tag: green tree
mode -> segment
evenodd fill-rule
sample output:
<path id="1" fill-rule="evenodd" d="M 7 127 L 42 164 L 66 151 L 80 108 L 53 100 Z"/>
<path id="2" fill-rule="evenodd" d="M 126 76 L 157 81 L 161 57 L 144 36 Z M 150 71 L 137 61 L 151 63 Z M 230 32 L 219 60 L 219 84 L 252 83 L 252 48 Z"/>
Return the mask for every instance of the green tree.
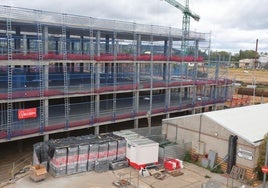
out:
<path id="1" fill-rule="evenodd" d="M 213 61 L 228 61 L 230 57 L 230 53 L 225 51 L 218 51 L 220 52 L 216 51 L 211 51 L 210 55 L 210 59 Z"/>
<path id="2" fill-rule="evenodd" d="M 252 50 L 244 50 L 246 51 L 240 50 L 239 53 L 239 60 L 244 59 L 254 59 L 256 56 L 258 59 L 259 54 L 258 56 L 258 52 L 256 55 L 256 51 Z"/>

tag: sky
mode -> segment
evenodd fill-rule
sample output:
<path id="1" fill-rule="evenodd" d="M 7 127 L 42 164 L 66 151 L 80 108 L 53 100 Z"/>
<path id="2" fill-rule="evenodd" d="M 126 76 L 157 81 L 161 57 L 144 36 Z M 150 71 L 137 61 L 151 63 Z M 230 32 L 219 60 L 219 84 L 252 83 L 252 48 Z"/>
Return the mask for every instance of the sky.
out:
<path id="1" fill-rule="evenodd" d="M 201 17 L 199 23 L 191 19 L 190 30 L 198 32 L 211 33 L 211 50 L 216 51 L 224 51 L 237 53 L 241 50 L 255 50 L 257 38 L 259 42 L 258 52 L 268 52 L 268 11 L 267 0 L 190 0 L 190 9 Z M 144 24 L 149 24 L 181 28 L 183 15 L 181 11 L 162 0 L 0 0 L 0 5 L 6 5 L 57 12 L 80 15 L 96 18 L 101 18 L 134 22 Z M 176 0 L 181 4 L 185 5 L 185 0 Z"/>

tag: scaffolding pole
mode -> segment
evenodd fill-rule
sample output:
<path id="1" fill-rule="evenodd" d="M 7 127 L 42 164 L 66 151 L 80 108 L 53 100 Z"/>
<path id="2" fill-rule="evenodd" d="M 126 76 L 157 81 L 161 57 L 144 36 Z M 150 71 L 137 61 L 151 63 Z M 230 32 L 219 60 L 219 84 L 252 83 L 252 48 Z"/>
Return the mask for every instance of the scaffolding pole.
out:
<path id="1" fill-rule="evenodd" d="M 116 69 L 117 63 L 116 64 L 117 60 L 117 49 L 116 45 L 117 37 L 117 32 L 114 31 L 113 34 L 113 63 L 112 72 L 113 72 L 112 76 L 113 74 L 113 90 L 114 88 L 113 97 L 113 119 L 115 122 L 116 118 L 116 114 L 117 98 L 117 93 L 116 95 L 117 87 L 117 67 Z"/>
<path id="2" fill-rule="evenodd" d="M 62 31 L 61 42 L 62 48 L 63 66 L 64 87 L 64 99 L 65 123 L 65 129 L 68 129 L 69 127 L 69 116 L 70 112 L 69 97 L 69 79 L 68 75 L 67 58 L 67 51 L 66 26 L 66 15 L 64 14 L 62 14 L 62 25 L 61 27 Z"/>
<path id="3" fill-rule="evenodd" d="M 95 70 L 94 55 L 94 46 L 93 39 L 94 41 L 93 31 L 92 24 L 93 26 L 93 21 L 90 17 L 89 22 L 89 28 L 90 46 L 89 52 L 90 56 L 90 81 L 91 87 L 90 85 L 91 90 L 90 103 L 90 124 L 92 125 L 94 124 L 95 110 L 95 93 L 94 95 L 95 87 L 95 82 L 94 82 L 97 77 L 97 76 L 94 75 L 99 73 Z M 98 103 L 99 103 L 99 101 L 97 101 Z"/>
<path id="4" fill-rule="evenodd" d="M 13 78 L 12 55 L 13 51 L 12 46 L 13 46 L 12 37 L 12 32 L 11 13 L 11 9 L 10 7 L 6 7 L 6 16 L 7 14 L 6 20 L 6 24 L 7 28 L 6 29 L 7 40 L 8 56 L 8 93 L 7 112 L 7 133 L 8 139 L 11 139 L 12 133 L 13 115 L 13 84 Z"/>
<path id="5" fill-rule="evenodd" d="M 44 132 L 45 122 L 45 112 L 44 107 L 45 109 L 44 102 L 44 82 L 46 81 L 44 78 L 43 58 L 43 31 L 41 22 L 38 20 L 40 20 L 41 12 L 39 11 L 38 10 L 36 14 L 37 22 L 37 37 L 38 53 L 38 57 L 39 75 L 39 86 L 40 104 L 39 110 L 40 116 L 39 123 L 40 123 L 39 127 L 40 133 L 42 133 Z"/>

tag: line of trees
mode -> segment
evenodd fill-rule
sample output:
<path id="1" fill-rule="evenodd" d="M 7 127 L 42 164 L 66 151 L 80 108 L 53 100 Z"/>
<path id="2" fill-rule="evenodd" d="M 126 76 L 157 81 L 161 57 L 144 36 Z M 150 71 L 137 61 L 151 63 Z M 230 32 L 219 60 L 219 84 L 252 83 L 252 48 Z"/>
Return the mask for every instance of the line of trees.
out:
<path id="1" fill-rule="evenodd" d="M 252 59 L 259 58 L 260 55 L 253 50 L 240 50 L 239 53 L 236 53 L 232 55 L 230 52 L 222 51 L 211 51 L 210 56 L 211 60 L 221 60 L 226 61 L 230 59 L 232 61 L 238 61 L 242 59 Z"/>

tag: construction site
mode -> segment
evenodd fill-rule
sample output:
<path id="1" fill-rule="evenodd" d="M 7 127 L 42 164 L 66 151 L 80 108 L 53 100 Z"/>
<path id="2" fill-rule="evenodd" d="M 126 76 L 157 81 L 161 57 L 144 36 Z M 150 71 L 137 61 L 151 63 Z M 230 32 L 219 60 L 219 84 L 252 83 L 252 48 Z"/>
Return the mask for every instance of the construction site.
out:
<path id="1" fill-rule="evenodd" d="M 97 153 L 94 159 L 94 165 L 95 171 L 101 172 L 109 170 L 109 162 L 117 161 L 120 152 L 129 165 L 138 170 L 145 168 L 147 164 L 157 164 L 168 156 L 163 156 L 159 162 L 158 150 L 164 139 L 160 126 L 153 130 L 156 125 L 161 125 L 161 119 L 224 109 L 226 101 L 231 99 L 233 94 L 233 80 L 228 79 L 229 60 L 218 59 L 214 60 L 209 57 L 211 38 L 210 33 L 203 33 L 190 30 L 190 17 L 198 21 L 200 17 L 189 11 L 189 0 L 185 6 L 175 1 L 165 1 L 181 10 L 184 14 L 183 28 L 168 27 L 142 24 L 117 20 L 102 19 L 76 15 L 15 7 L 5 6 L 0 6 L 0 140 L 1 148 L 17 145 L 15 150 L 26 151 L 28 158 L 29 150 L 26 146 L 29 139 L 33 142 L 45 143 L 44 148 L 38 151 L 30 147 L 30 154 L 40 151 L 38 155 L 46 158 L 38 159 L 30 157 L 36 164 L 40 163 L 50 166 L 50 174 L 55 177 L 74 174 L 80 172 L 89 171 L 89 158 L 91 145 L 97 144 Z M 143 145 L 151 145 L 151 159 L 145 160 L 148 155 L 131 158 L 127 146 L 132 144 L 136 146 Z M 183 158 L 189 143 L 184 143 L 182 150 L 179 154 Z M 123 149 L 119 150 L 119 140 L 125 140 Z M 1 169 L 9 168 L 10 164 L 0 163 Z M 10 180 L 14 178 L 14 162 Z M 146 126 L 146 133 L 138 130 Z M 131 128 L 134 132 L 120 132 Z M 56 140 L 65 136 L 70 137 L 63 140 Z M 79 149 L 87 155 L 82 156 Z M 71 137 L 78 133 L 80 137 Z M 10 153 L 3 149 L 3 154 Z M 205 183 L 203 179 L 198 185 Z M 138 137 L 133 140 L 133 134 Z M 54 156 L 49 154 L 53 150 Z M 110 149 L 116 145 L 115 150 Z"/>

